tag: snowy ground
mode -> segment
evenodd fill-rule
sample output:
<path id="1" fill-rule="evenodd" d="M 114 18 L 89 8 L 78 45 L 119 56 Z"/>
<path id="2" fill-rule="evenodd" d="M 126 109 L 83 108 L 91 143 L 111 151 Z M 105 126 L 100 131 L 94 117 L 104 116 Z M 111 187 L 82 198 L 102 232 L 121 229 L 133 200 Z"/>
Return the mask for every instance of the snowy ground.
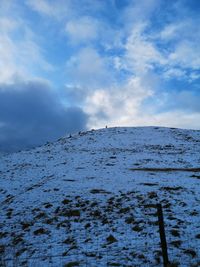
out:
<path id="1" fill-rule="evenodd" d="M 170 260 L 178 266 L 200 266 L 200 131 L 153 127 L 138 127 L 136 128 L 111 128 L 85 132 L 69 137 L 62 138 L 57 141 L 32 150 L 1 156 L 0 161 L 0 199 L 1 207 L 0 226 L 0 266 L 67 266 L 162 266 L 162 261 L 159 238 L 156 209 L 156 204 L 161 202 L 163 206 L 169 255 Z"/>

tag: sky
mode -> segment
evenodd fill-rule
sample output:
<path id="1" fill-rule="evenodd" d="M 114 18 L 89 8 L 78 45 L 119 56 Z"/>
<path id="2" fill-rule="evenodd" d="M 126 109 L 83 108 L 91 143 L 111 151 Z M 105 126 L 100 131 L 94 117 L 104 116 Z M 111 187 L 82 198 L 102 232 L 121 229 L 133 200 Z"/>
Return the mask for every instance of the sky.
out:
<path id="1" fill-rule="evenodd" d="M 68 134 L 93 128 L 120 126 L 148 126 L 152 125 L 183 128 L 200 129 L 200 11 L 200 0 L 194 0 L 47 0 L 0 0 L 0 151 L 14 151 L 42 144 Z"/>

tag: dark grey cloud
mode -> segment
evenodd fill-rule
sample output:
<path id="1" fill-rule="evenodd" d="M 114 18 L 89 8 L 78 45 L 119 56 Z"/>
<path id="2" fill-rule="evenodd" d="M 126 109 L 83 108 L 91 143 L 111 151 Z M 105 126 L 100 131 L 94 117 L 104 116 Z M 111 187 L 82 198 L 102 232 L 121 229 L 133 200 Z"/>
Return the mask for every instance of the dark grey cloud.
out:
<path id="1" fill-rule="evenodd" d="M 72 86 L 65 86 L 63 94 L 63 97 L 65 97 L 71 102 L 77 104 L 83 103 L 88 95 L 90 91 L 88 88 Z"/>
<path id="2" fill-rule="evenodd" d="M 4 84 L 0 84 L 0 151 L 14 151 L 31 147 L 45 143 L 45 142 L 54 140 L 68 133 L 71 133 L 86 129 L 87 116 L 80 108 L 74 107 L 70 107 L 66 108 L 63 104 L 63 100 L 59 96 L 47 83 L 36 81 L 31 81 L 29 82 L 17 82 L 10 85 Z"/>

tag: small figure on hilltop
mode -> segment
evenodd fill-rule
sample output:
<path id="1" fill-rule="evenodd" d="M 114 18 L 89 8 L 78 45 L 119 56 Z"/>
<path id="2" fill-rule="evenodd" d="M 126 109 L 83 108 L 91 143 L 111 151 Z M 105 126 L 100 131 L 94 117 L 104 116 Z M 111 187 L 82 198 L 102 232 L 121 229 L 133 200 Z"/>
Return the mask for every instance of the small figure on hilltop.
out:
<path id="1" fill-rule="evenodd" d="M 108 128 L 107 124 L 105 127 L 106 128 Z"/>

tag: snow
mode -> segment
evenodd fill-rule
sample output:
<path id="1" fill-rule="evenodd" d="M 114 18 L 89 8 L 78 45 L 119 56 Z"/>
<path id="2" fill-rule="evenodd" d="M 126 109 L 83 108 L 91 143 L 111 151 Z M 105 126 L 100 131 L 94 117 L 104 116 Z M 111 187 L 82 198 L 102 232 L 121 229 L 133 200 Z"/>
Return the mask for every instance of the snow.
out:
<path id="1" fill-rule="evenodd" d="M 156 203 L 162 203 L 164 215 L 170 260 L 182 266 L 200 266 L 200 186 L 200 176 L 199 172 L 200 164 L 200 131 L 158 127 L 117 127 L 90 131 L 77 134 L 71 137 L 66 136 L 55 142 L 27 151 L 1 156 L 0 167 L 0 188 L 1 216 L 0 251 L 2 266 L 12 266 L 14 261 L 16 266 L 135 266 L 162 266 L 156 210 Z M 108 236 L 114 237 L 115 242 L 108 242 Z"/>

